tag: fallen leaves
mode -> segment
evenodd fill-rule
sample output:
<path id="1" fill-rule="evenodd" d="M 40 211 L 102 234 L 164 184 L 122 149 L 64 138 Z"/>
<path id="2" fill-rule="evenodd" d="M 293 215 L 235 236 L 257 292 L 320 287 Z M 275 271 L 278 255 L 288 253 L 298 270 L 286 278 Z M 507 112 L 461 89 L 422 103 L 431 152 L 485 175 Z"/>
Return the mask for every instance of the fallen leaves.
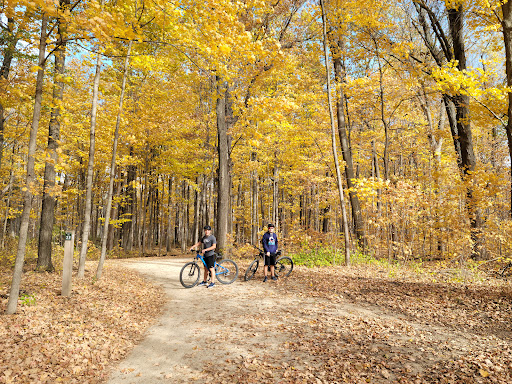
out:
<path id="1" fill-rule="evenodd" d="M 158 315 L 164 300 L 162 290 L 153 286 L 131 270 L 107 267 L 103 277 L 100 281 L 93 280 L 94 265 L 88 264 L 86 276 L 82 281 L 74 280 L 74 288 L 71 296 L 63 297 L 59 295 L 61 279 L 59 274 L 28 272 L 23 275 L 22 286 L 35 299 L 26 303 L 20 302 L 17 314 L 9 316 L 0 315 L 0 383 L 99 383 L 107 377 L 112 363 L 123 358 L 136 342 L 140 340 L 144 331 Z M 0 275 L 1 286 L 7 287 L 11 275 L 9 270 L 1 270 Z M 1 299 L 0 311 L 5 312 L 7 299 Z"/>
<path id="2" fill-rule="evenodd" d="M 224 325 L 225 332 L 212 337 L 211 344 L 222 343 L 224 352 L 243 346 L 246 352 L 240 357 L 225 355 L 204 369 L 205 377 L 217 377 L 213 382 L 262 383 L 478 383 L 512 383 L 512 352 L 510 315 L 512 307 L 512 295 L 509 287 L 490 287 L 437 283 L 379 276 L 371 267 L 366 270 L 358 268 L 329 268 L 309 269 L 298 267 L 294 274 L 281 285 L 271 289 L 256 282 L 248 284 L 244 293 L 228 297 L 226 301 L 236 301 L 238 310 L 229 313 L 230 323 Z"/>

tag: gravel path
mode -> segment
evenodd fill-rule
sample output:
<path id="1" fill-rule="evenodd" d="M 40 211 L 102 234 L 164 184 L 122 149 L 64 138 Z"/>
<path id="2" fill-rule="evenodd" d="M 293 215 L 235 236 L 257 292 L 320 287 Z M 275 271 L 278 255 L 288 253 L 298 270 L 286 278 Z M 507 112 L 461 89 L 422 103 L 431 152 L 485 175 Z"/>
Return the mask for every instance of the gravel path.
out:
<path id="1" fill-rule="evenodd" d="M 345 294 L 331 293 L 340 279 L 318 281 L 319 276 L 314 271 L 296 268 L 289 279 L 263 283 L 261 270 L 251 282 L 241 281 L 245 265 L 241 265 L 239 279 L 230 285 L 218 285 L 212 289 L 200 287 L 184 290 L 179 281 L 179 272 L 187 259 L 167 259 L 147 258 L 115 262 L 138 271 L 164 287 L 169 302 L 157 324 L 150 328 L 146 337 L 112 373 L 108 384 L 129 383 L 336 383 L 399 383 L 511 382 L 510 342 L 494 335 L 474 333 L 448 325 L 433 324 L 426 305 L 425 316 L 412 316 L 400 310 L 365 302 L 366 296 L 347 298 Z M 317 293 L 304 275 L 325 286 L 326 293 Z M 385 280 L 376 280 L 374 290 L 384 293 Z M 357 278 L 341 282 L 344 287 L 357 283 Z M 417 300 L 421 301 L 424 293 L 418 292 Z"/>

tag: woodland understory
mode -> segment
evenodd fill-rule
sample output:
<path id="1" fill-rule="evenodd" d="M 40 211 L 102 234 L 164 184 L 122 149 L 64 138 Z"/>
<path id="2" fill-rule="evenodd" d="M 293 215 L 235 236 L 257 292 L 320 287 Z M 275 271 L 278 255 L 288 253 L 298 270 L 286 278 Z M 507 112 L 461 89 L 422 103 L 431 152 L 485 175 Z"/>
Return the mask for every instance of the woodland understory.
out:
<path id="1" fill-rule="evenodd" d="M 344 252 L 346 264 L 359 255 L 391 263 L 446 261 L 458 264 L 507 263 L 511 253 L 512 55 L 512 14 L 509 2 L 420 0 L 310 1 L 299 0 L 195 1 L 96 0 L 18 1 L 0 1 L 0 245 L 3 265 L 14 267 L 7 313 L 16 312 L 27 247 L 37 247 L 37 271 L 54 271 L 56 255 L 51 250 L 63 245 L 66 232 L 75 232 L 79 278 L 83 277 L 87 256 L 99 249 L 98 280 L 106 257 L 117 252 L 143 255 L 167 253 L 176 246 L 184 251 L 201 236 L 203 225 L 212 225 L 220 253 L 236 256 L 246 254 L 258 242 L 269 221 L 276 225 L 281 247 L 291 253 Z"/>

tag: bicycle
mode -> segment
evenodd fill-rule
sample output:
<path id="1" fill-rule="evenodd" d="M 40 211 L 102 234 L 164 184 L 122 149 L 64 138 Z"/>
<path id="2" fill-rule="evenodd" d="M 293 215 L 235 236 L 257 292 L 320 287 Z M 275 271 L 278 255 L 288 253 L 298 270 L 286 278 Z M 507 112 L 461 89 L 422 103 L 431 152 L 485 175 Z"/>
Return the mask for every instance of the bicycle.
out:
<path id="1" fill-rule="evenodd" d="M 275 270 L 275 275 L 278 277 L 288 277 L 292 271 L 294 266 L 293 262 L 291 258 L 287 256 L 281 256 L 276 260 Z M 250 264 L 245 273 L 245 281 L 251 280 L 254 276 L 259 266 L 259 259 L 265 257 L 265 252 L 262 250 L 254 246 L 260 253 L 255 257 L 254 261 Z M 276 257 L 281 255 L 281 251 L 276 251 Z"/>
<path id="2" fill-rule="evenodd" d="M 506 264 L 499 269 L 496 273 L 497 277 L 507 279 L 510 277 L 512 277 L 512 261 L 508 261 L 507 264 Z"/>
<path id="3" fill-rule="evenodd" d="M 198 284 L 201 275 L 198 261 L 200 259 L 205 269 L 206 267 L 206 263 L 203 255 L 196 253 L 194 260 L 185 264 L 180 271 L 180 283 L 186 288 L 192 288 Z M 218 281 L 223 284 L 230 284 L 234 282 L 238 276 L 239 271 L 236 263 L 229 259 L 222 259 L 218 264 L 216 259 L 214 266 L 215 270 L 215 274 Z M 214 258 L 217 259 L 217 253 Z"/>

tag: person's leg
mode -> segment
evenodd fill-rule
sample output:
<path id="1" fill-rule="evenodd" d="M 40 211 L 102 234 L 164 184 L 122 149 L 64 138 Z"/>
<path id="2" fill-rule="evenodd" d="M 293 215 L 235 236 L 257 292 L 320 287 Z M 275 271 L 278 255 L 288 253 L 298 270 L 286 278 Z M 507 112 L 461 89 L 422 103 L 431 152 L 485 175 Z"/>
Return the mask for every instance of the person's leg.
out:
<path id="1" fill-rule="evenodd" d="M 273 265 L 268 266 L 270 267 L 270 271 L 271 277 L 274 277 L 275 275 L 275 266 Z"/>
<path id="2" fill-rule="evenodd" d="M 215 283 L 215 269 L 213 266 L 211 269 L 210 267 L 211 279 L 211 283 Z"/>
<path id="3" fill-rule="evenodd" d="M 204 276 L 203 280 L 205 283 L 208 279 L 208 268 L 205 267 L 204 270 Z"/>

